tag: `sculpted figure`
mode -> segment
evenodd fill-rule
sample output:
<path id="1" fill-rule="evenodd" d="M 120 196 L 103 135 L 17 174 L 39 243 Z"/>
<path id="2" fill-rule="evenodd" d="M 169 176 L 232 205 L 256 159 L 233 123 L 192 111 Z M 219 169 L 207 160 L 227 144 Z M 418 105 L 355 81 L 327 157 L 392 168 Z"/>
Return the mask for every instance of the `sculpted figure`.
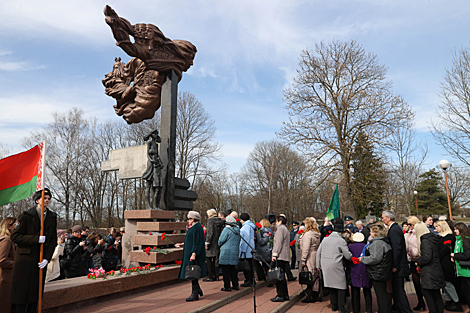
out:
<path id="1" fill-rule="evenodd" d="M 159 156 L 158 149 L 158 143 L 162 142 L 158 134 L 158 130 L 155 130 L 145 136 L 143 140 L 148 141 L 147 145 L 148 157 L 147 168 L 145 172 L 143 173 L 142 178 L 147 181 L 147 187 L 145 195 L 148 209 L 158 208 L 161 196 L 161 192 L 163 184 L 162 177 L 162 172 L 163 164 Z M 150 197 L 153 192 L 153 198 Z"/>
<path id="2" fill-rule="evenodd" d="M 116 99 L 117 103 L 114 107 L 117 114 L 122 117 L 130 124 L 140 122 L 145 119 L 151 119 L 160 106 L 161 88 L 166 74 L 174 70 L 180 81 L 183 73 L 193 65 L 193 60 L 197 51 L 196 47 L 188 41 L 182 40 L 171 40 L 165 36 L 158 27 L 152 24 L 132 24 L 124 18 L 118 16 L 111 7 L 106 6 L 104 11 L 106 23 L 110 26 L 117 45 L 123 49 L 127 54 L 133 57 L 126 65 L 117 58 L 112 71 L 106 75 L 103 84 L 106 88 L 105 93 Z M 134 42 L 130 41 L 130 36 L 134 37 Z"/>

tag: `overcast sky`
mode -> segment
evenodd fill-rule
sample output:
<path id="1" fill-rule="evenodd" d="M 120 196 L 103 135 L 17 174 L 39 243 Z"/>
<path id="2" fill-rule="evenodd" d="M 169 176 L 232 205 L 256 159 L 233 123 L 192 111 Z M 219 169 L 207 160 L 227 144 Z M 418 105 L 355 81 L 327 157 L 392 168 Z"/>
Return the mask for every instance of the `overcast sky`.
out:
<path id="1" fill-rule="evenodd" d="M 171 1 L 24 1 L 0 0 L 0 143 L 9 147 L 12 154 L 22 151 L 20 141 L 33 130 L 40 128 L 52 120 L 51 112 L 64 112 L 73 107 L 81 107 L 87 116 L 95 116 L 104 121 L 120 119 L 112 107 L 114 100 L 105 95 L 101 80 L 111 69 L 115 57 L 120 56 L 125 63 L 130 59 L 116 44 L 110 29 L 104 21 L 103 9 L 107 3 L 120 15 L 133 23 L 152 23 L 159 27 L 168 38 L 190 40 L 198 49 L 193 67 L 184 75 L 178 90 L 192 92 L 203 104 L 216 123 L 217 139 L 223 146 L 224 161 L 230 166 L 229 172 L 238 171 L 256 142 L 275 138 L 287 116 L 282 90 L 290 84 L 295 75 L 301 50 L 311 48 L 320 41 L 356 40 L 369 52 L 376 53 L 380 62 L 388 66 L 388 78 L 394 82 L 394 91 L 403 96 L 416 113 L 416 124 L 420 140 L 427 140 L 432 152 L 428 164 L 434 167 L 443 156 L 450 159 L 441 148 L 435 145 L 429 133 L 429 123 L 439 102 L 439 87 L 446 68 L 451 66 L 453 50 L 470 46 L 470 4 L 469 0 L 437 1 L 366 0 L 316 1 L 275 0 Z"/>

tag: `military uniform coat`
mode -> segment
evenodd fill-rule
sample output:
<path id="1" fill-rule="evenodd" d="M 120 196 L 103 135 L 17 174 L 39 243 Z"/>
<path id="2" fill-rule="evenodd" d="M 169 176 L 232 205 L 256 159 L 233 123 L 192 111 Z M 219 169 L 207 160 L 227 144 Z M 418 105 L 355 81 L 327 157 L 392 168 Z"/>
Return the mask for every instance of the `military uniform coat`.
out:
<path id="1" fill-rule="evenodd" d="M 38 268 L 40 246 L 39 242 L 40 228 L 40 218 L 37 213 L 35 206 L 19 215 L 18 220 L 19 224 L 15 229 L 10 237 L 13 243 L 17 244 L 12 280 L 10 296 L 10 302 L 16 304 L 21 304 L 32 303 L 38 301 L 39 283 L 39 266 Z M 44 221 L 44 235 L 46 238 L 43 251 L 43 258 L 50 262 L 57 243 L 57 215 L 48 209 L 46 209 L 46 213 Z M 47 267 L 43 269 L 43 285 L 45 280 Z"/>
<path id="2" fill-rule="evenodd" d="M 190 257 L 194 251 L 196 255 L 196 263 L 201 269 L 201 278 L 207 276 L 206 265 L 206 257 L 205 242 L 204 231 L 201 223 L 196 223 L 187 231 L 185 239 L 184 246 L 182 264 L 179 273 L 178 277 L 185 280 L 185 269 L 190 263 Z"/>
<path id="3" fill-rule="evenodd" d="M 316 262 L 317 267 L 322 269 L 324 281 L 324 286 L 326 287 L 338 289 L 347 289 L 347 283 L 345 269 L 343 263 L 343 257 L 349 261 L 352 259 L 352 255 L 348 248 L 346 242 L 338 232 L 334 232 L 328 237 L 324 238 L 318 249 L 317 253 Z"/>

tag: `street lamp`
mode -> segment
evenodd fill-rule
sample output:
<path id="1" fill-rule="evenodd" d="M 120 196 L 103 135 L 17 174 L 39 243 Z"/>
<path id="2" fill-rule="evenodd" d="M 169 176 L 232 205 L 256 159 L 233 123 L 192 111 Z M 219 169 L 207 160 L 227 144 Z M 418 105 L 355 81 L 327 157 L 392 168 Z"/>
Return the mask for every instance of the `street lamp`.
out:
<path id="1" fill-rule="evenodd" d="M 416 190 L 412 193 L 414 193 L 416 206 L 417 216 L 419 218 L 418 206 L 417 201 L 418 192 Z"/>
<path id="2" fill-rule="evenodd" d="M 445 176 L 446 191 L 447 195 L 449 212 L 449 217 L 451 221 L 452 221 L 451 204 L 449 194 L 448 182 L 447 177 L 447 171 L 451 166 L 450 162 L 446 160 L 441 160 L 439 163 L 439 165 L 443 171 Z"/>

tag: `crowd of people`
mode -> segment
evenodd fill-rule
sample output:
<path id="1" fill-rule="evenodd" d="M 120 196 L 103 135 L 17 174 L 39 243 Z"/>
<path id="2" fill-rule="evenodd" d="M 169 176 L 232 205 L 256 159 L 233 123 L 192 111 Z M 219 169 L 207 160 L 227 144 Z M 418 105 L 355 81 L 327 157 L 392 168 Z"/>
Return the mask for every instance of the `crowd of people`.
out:
<path id="1" fill-rule="evenodd" d="M 290 270 L 299 267 L 300 283 L 306 284 L 304 303 L 316 302 L 329 295 L 333 311 L 348 312 L 346 298 L 351 297 L 351 308 L 354 313 L 361 312 L 361 290 L 365 301 L 365 312 L 371 313 L 373 304 L 372 287 L 374 291 L 379 313 L 402 312 L 408 313 L 428 307 L 430 313 L 441 313 L 445 310 L 463 313 L 462 303 L 470 304 L 470 231 L 466 224 L 453 222 L 442 217 L 436 220 L 426 214 L 421 220 L 416 216 L 411 216 L 400 225 L 396 223 L 394 211 L 387 210 L 382 213 L 381 221 L 371 220 L 366 224 L 359 220 L 354 223 L 352 217 L 325 219 L 321 225 L 311 216 L 300 222 L 292 221 L 292 230 L 288 231 L 288 220 L 284 214 L 266 216 L 258 222 L 252 221 L 248 213 L 226 212 L 211 209 L 206 212 L 208 218 L 205 228 L 201 223 L 201 215 L 195 211 L 187 212 L 188 228 L 184 243 L 174 245 L 184 249 L 179 278 L 191 280 L 191 294 L 185 301 L 195 301 L 204 294 L 198 281 L 203 277 L 205 282 L 219 281 L 220 273 L 223 279 L 222 291 L 227 292 L 245 287 L 254 287 L 257 281 L 268 280 L 268 272 L 275 268 L 280 269 L 281 278 L 275 281 L 268 281 L 268 287 L 276 286 L 276 294 L 270 301 L 281 302 L 289 300 L 287 281 L 297 280 Z M 45 270 L 44 282 L 87 275 L 89 269 L 102 267 L 107 271 L 118 269 L 122 258 L 121 239 L 125 229 L 117 231 L 113 228 L 109 234 L 90 233 L 90 228 L 77 225 L 68 230 L 56 230 L 57 215 L 47 208 L 52 195 L 47 189 L 43 198 L 40 191 L 33 196 L 37 205 L 22 213 L 18 219 L 6 218 L 0 222 L 0 297 L 2 301 L 0 312 L 36 312 L 38 296 L 34 289 L 39 283 L 38 267 Z M 415 289 L 418 305 L 411 309 L 404 286 L 410 275 Z M 44 199 L 44 236 L 39 236 L 40 203 Z M 38 263 L 39 243 L 44 243 L 44 260 Z M 243 272 L 244 281 L 239 285 L 238 272 Z M 199 265 L 195 271 L 190 265 Z"/>
<path id="2" fill-rule="evenodd" d="M 36 192 L 33 196 L 36 205 L 23 213 L 17 218 L 7 217 L 0 222 L 0 298 L 3 302 L 0 306 L 0 313 L 23 312 L 37 312 L 39 280 L 39 268 L 43 269 L 43 284 L 53 281 L 87 275 L 91 269 L 103 267 L 106 271 L 115 270 L 120 266 L 122 257 L 121 238 L 125 231 L 123 226 L 119 232 L 112 228 L 110 234 L 90 233 L 90 228 L 77 225 L 68 230 L 57 229 L 57 215 L 47 208 L 52 196 L 49 190 L 45 188 L 44 197 L 44 235 L 40 236 L 40 223 L 42 191 Z M 38 263 L 40 242 L 44 244 L 43 251 L 43 261 Z"/>

